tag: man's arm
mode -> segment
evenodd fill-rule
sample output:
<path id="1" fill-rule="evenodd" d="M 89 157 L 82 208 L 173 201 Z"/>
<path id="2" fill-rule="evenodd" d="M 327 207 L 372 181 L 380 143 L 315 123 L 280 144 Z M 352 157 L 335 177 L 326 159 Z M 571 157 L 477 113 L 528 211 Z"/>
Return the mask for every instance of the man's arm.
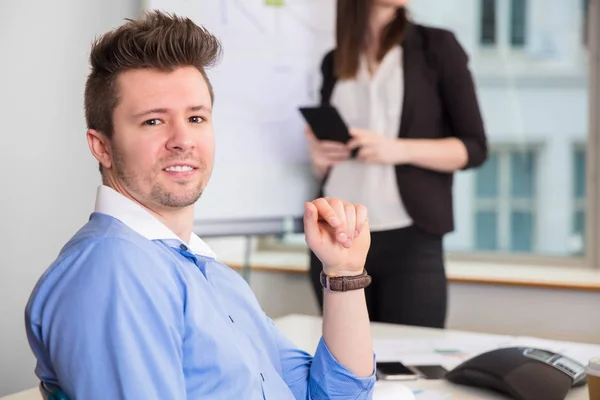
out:
<path id="1" fill-rule="evenodd" d="M 296 346 L 280 332 L 271 320 L 267 318 L 272 330 L 273 337 L 278 349 L 283 379 L 293 394 L 295 399 L 302 400 L 328 400 L 334 398 L 340 400 L 370 400 L 375 383 L 375 376 L 359 377 L 343 365 L 333 356 L 322 338 L 319 342 L 314 357 Z"/>
<path id="2" fill-rule="evenodd" d="M 367 377 L 372 376 L 374 371 L 373 350 L 369 318 L 367 310 L 364 289 L 345 292 L 324 292 L 323 319 L 323 338 L 329 349 L 339 362 L 360 377 Z"/>
<path id="3" fill-rule="evenodd" d="M 311 394 L 321 393 L 324 397 L 337 392 L 339 388 L 345 386 L 356 390 L 355 398 L 368 398 L 373 388 L 375 364 L 369 319 L 363 289 L 346 292 L 325 292 L 324 297 L 323 324 L 323 338 L 315 355 L 311 369 Z M 319 199 L 306 204 L 304 222 L 305 233 L 307 243 L 323 263 L 324 273 L 330 276 L 354 276 L 362 273 L 370 243 L 370 234 L 368 225 L 366 208 L 361 205 L 355 205 L 336 199 Z"/>
<path id="4" fill-rule="evenodd" d="M 182 342 L 183 328 L 181 300 L 176 282 L 143 251 L 127 241 L 111 238 L 104 238 L 86 248 L 86 253 L 78 256 L 55 269 L 40 288 L 34 301 L 28 309 L 28 332 L 32 348 L 38 349 L 38 370 L 52 368 L 59 384 L 71 400 L 82 399 L 184 399 L 186 395 L 182 364 Z"/>

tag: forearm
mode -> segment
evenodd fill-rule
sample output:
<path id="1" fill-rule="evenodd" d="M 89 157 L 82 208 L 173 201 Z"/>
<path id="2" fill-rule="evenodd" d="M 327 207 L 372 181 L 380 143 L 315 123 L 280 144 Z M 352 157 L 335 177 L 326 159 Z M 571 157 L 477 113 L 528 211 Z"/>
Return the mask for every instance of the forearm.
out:
<path id="1" fill-rule="evenodd" d="M 323 324 L 323 338 L 333 356 L 345 367 L 360 377 L 372 376 L 374 367 L 373 360 L 373 349 L 369 319 L 367 310 L 364 289 L 345 292 L 334 292 L 324 291 Z"/>
<path id="2" fill-rule="evenodd" d="M 398 139 L 400 142 L 400 150 L 405 156 L 404 163 L 414 165 L 423 168 L 443 172 L 453 172 L 462 168 L 467 164 L 468 158 L 467 150 L 462 141 L 453 137 L 440 139 Z"/>

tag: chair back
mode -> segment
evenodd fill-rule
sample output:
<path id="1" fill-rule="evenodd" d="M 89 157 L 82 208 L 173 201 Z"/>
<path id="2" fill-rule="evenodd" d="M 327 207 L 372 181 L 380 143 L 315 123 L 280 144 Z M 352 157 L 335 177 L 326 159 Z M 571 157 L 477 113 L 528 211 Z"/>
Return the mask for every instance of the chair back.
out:
<path id="1" fill-rule="evenodd" d="M 65 393 L 61 389 L 59 386 L 45 382 L 40 382 L 39 387 L 40 392 L 42 396 L 43 400 L 69 400 Z"/>

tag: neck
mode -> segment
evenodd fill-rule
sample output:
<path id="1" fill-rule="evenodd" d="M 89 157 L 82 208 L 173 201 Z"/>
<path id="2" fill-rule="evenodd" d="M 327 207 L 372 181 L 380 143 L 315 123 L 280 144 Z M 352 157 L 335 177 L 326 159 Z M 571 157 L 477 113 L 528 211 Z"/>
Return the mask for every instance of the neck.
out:
<path id="1" fill-rule="evenodd" d="M 149 208 L 145 207 L 150 213 L 158 219 L 174 233 L 184 242 L 189 245 L 193 227 L 194 209 L 194 205 L 176 210 L 164 210 L 156 211 Z"/>
<path id="2" fill-rule="evenodd" d="M 369 33 L 369 47 L 378 47 L 383 29 L 395 18 L 398 7 L 391 5 L 381 5 L 373 4 L 370 9 L 368 35 Z"/>
<path id="3" fill-rule="evenodd" d="M 193 228 L 194 210 L 193 205 L 177 209 L 154 205 L 150 206 L 142 203 L 139 201 L 114 179 L 109 178 L 104 180 L 103 184 L 110 187 L 121 194 L 145 209 L 162 223 L 184 242 L 189 245 Z"/>

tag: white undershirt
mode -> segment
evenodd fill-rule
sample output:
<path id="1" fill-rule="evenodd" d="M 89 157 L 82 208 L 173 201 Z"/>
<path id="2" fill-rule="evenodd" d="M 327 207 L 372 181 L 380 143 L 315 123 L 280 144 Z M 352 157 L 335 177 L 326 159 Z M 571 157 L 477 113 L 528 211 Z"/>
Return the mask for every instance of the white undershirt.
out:
<path id="1" fill-rule="evenodd" d="M 366 60 L 361 56 L 358 73 L 354 79 L 337 81 L 331 96 L 330 104 L 337 108 L 349 127 L 366 129 L 393 139 L 398 138 L 404 93 L 404 87 L 402 65 L 402 49 L 397 45 L 386 54 L 372 78 L 369 73 Z M 349 160 L 332 168 L 324 188 L 324 196 L 340 198 L 350 202 L 364 204 L 368 210 L 371 231 L 381 231 L 402 228 L 412 224 L 412 220 L 407 213 L 399 193 L 394 165 L 370 164 Z"/>

